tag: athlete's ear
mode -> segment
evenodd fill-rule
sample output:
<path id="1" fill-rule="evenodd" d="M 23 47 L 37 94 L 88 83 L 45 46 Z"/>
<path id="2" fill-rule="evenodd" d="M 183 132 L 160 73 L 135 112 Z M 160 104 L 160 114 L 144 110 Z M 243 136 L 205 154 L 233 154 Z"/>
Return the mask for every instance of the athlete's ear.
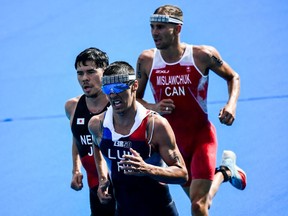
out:
<path id="1" fill-rule="evenodd" d="M 137 91 L 139 83 L 138 84 L 138 80 L 135 80 L 132 85 L 132 91 Z"/>
<path id="2" fill-rule="evenodd" d="M 177 24 L 175 28 L 175 31 L 179 34 L 180 33 L 182 29 L 182 25 L 181 24 Z"/>

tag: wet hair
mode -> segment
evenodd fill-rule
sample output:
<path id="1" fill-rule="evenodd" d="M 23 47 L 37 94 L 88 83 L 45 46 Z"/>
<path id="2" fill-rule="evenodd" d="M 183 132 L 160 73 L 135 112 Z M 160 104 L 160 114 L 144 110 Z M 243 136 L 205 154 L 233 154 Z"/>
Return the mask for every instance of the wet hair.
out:
<path id="1" fill-rule="evenodd" d="M 178 7 L 173 5 L 165 5 L 158 7 L 154 12 L 154 14 L 167 15 L 171 17 L 172 18 L 174 18 L 182 21 L 183 23 L 183 14 L 182 10 Z"/>
<path id="2" fill-rule="evenodd" d="M 77 68 L 77 66 L 81 63 L 86 66 L 86 61 L 93 61 L 95 64 L 96 68 L 106 68 L 109 64 L 109 58 L 107 54 L 103 51 L 99 49 L 94 47 L 90 47 L 81 52 L 76 58 L 74 66 L 76 70 Z"/>
<path id="3" fill-rule="evenodd" d="M 135 75 L 135 72 L 133 67 L 128 63 L 124 61 L 116 61 L 112 63 L 104 70 L 103 76 L 123 75 Z"/>

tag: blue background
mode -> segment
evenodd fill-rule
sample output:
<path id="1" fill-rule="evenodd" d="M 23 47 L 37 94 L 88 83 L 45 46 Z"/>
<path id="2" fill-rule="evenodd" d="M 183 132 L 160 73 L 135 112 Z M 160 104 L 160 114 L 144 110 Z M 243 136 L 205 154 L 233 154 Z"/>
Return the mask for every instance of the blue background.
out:
<path id="1" fill-rule="evenodd" d="M 217 118 L 219 111 L 227 100 L 227 89 L 225 81 L 211 72 L 208 103 L 209 117 L 217 128 L 219 145 L 217 159 L 219 165 L 223 149 L 230 149 L 236 152 L 238 165 L 244 169 L 248 176 L 247 188 L 243 191 L 236 190 L 228 183 L 222 184 L 212 204 L 210 215 L 215 216 L 231 215 L 236 216 L 251 215 L 255 216 L 287 215 L 288 191 L 286 180 L 288 176 L 287 150 L 288 88 L 286 69 L 288 54 L 288 5 L 286 0 L 215 1 L 209 0 L 186 1 L 180 0 L 146 2 L 125 0 L 120 1 L 112 0 L 101 1 L 91 0 L 66 0 L 56 1 L 16 0 L 12 1 L 2 0 L 0 18 L 0 96 L 1 100 L 0 117 L 0 155 L 2 176 L 0 182 L 0 215 L 6 216 L 63 215 L 89 215 L 88 189 L 85 176 L 85 186 L 81 192 L 76 192 L 70 189 L 72 164 L 71 153 L 71 134 L 68 120 L 64 113 L 64 103 L 70 98 L 83 93 L 77 82 L 74 61 L 77 54 L 86 48 L 94 46 L 106 51 L 110 57 L 110 61 L 125 60 L 135 67 L 137 58 L 141 51 L 155 46 L 150 34 L 149 17 L 159 5 L 168 3 L 180 6 L 184 13 L 184 25 L 181 35 L 183 42 L 216 46 L 222 57 L 241 75 L 241 93 L 238 105 L 236 120 L 233 126 L 229 127 L 220 124 Z M 190 202 L 178 184 L 170 186 L 181 216 L 190 216 Z M 150 101 L 154 101 L 148 88 L 144 98 Z"/>

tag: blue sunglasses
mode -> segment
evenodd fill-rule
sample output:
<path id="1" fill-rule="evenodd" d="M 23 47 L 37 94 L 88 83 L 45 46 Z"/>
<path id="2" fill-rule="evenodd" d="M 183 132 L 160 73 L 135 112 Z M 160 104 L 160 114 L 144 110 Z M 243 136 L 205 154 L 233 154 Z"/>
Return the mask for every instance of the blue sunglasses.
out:
<path id="1" fill-rule="evenodd" d="M 102 86 L 102 91 L 106 94 L 108 95 L 113 94 L 118 94 L 130 88 L 130 86 L 132 83 L 130 85 L 127 83 L 113 83 L 111 84 L 107 84 Z"/>

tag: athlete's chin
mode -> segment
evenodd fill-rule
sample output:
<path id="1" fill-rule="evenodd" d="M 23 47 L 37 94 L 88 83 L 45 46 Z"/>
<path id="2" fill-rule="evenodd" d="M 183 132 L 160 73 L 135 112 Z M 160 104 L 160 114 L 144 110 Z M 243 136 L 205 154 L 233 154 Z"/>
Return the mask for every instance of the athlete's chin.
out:
<path id="1" fill-rule="evenodd" d="M 162 49 L 162 47 L 160 43 L 155 43 L 155 47 L 158 49 Z"/>
<path id="2" fill-rule="evenodd" d="M 118 106 L 112 105 L 113 109 L 113 112 L 119 115 L 123 115 L 125 112 L 125 111 L 124 107 L 120 106 Z"/>
<path id="3" fill-rule="evenodd" d="M 155 46 L 155 47 L 159 49 L 160 46 L 161 48 L 161 41 L 159 40 L 154 40 Z"/>
<path id="4" fill-rule="evenodd" d="M 160 44 L 155 43 L 156 48 L 160 50 L 168 49 L 166 48 L 168 47 L 164 45 L 159 43 Z"/>
<path id="5" fill-rule="evenodd" d="M 90 93 L 85 92 L 85 96 L 88 98 L 96 98 L 97 96 L 97 94 L 95 94 L 88 92 Z"/>

